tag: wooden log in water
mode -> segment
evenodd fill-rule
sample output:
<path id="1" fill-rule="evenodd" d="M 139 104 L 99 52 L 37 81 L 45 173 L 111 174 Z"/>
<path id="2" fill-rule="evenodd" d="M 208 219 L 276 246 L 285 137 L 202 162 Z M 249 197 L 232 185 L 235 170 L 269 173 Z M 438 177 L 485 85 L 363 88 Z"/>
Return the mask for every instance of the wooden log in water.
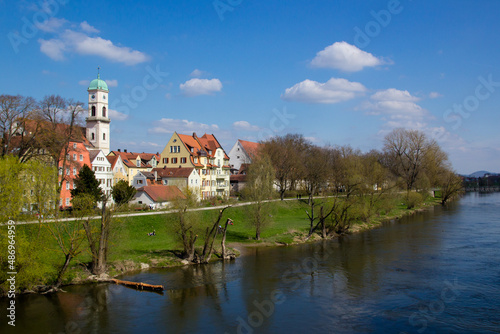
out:
<path id="1" fill-rule="evenodd" d="M 110 280 L 116 284 L 124 285 L 125 286 L 134 288 L 139 290 L 158 291 L 164 291 L 164 286 L 162 285 L 153 285 L 145 283 L 138 282 L 124 281 L 116 279 L 112 279 Z"/>

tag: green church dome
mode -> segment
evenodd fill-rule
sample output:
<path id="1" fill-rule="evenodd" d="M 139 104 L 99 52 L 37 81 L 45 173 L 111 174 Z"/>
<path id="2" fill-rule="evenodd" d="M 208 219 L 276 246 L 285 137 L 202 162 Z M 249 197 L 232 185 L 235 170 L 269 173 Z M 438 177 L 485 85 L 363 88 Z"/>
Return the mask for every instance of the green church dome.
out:
<path id="1" fill-rule="evenodd" d="M 100 74 L 98 74 L 98 78 L 91 81 L 89 86 L 88 89 L 89 90 L 94 90 L 98 89 L 102 90 L 109 91 L 108 87 L 105 81 L 100 79 Z"/>

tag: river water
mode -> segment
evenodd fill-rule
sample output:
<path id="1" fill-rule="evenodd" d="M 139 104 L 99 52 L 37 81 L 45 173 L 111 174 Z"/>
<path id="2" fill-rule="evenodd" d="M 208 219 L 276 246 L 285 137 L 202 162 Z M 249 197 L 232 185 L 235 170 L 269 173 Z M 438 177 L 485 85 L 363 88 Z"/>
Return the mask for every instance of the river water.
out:
<path id="1" fill-rule="evenodd" d="M 483 194 L 471 193 L 447 209 L 440 207 L 386 224 L 380 228 L 322 243 L 285 247 L 253 248 L 235 261 L 208 265 L 146 271 L 121 278 L 125 280 L 162 284 L 168 289 L 163 295 L 149 292 L 140 292 L 121 286 L 104 284 L 66 287 L 67 292 L 49 296 L 20 296 L 17 301 L 15 332 L 24 333 L 311 333 L 500 333 L 500 193 Z M 4 316 L 0 328 L 0 333 L 13 332 Z M 0 314 L 5 314 L 5 301 Z"/>

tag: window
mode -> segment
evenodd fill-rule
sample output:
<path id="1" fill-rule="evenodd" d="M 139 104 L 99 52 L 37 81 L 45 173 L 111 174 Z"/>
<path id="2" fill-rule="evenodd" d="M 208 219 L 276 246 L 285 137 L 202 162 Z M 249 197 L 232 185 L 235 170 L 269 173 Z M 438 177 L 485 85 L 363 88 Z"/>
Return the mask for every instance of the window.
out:
<path id="1" fill-rule="evenodd" d="M 66 175 L 70 175 L 70 168 L 66 168 Z"/>
<path id="2" fill-rule="evenodd" d="M 92 106 L 91 111 L 91 116 L 94 117 L 96 116 L 96 107 L 94 106 Z"/>
<path id="3" fill-rule="evenodd" d="M 67 207 L 70 203 L 70 198 L 66 198 L 66 205 Z"/>
<path id="4" fill-rule="evenodd" d="M 136 161 L 136 166 L 139 167 L 141 166 L 141 161 L 142 160 L 138 159 Z"/>
<path id="5" fill-rule="evenodd" d="M 66 156 L 66 160 L 70 160 L 70 154 L 67 154 Z"/>
<path id="6" fill-rule="evenodd" d="M 168 164 L 169 162 L 169 158 L 163 158 L 163 162 L 164 164 Z"/>
<path id="7" fill-rule="evenodd" d="M 103 133 L 103 140 L 106 140 L 106 136 L 105 135 L 107 134 Z"/>
<path id="8" fill-rule="evenodd" d="M 73 149 L 76 149 L 77 148 L 77 144 L 75 143 L 73 143 Z"/>
<path id="9" fill-rule="evenodd" d="M 73 160 L 76 161 L 77 159 L 77 155 L 75 154 L 73 154 Z"/>
<path id="10" fill-rule="evenodd" d="M 75 166 L 73 169 L 73 175 L 77 175 L 77 169 Z"/>
<path id="11" fill-rule="evenodd" d="M 177 158 L 172 158 L 172 164 L 176 164 L 177 162 Z"/>
<path id="12" fill-rule="evenodd" d="M 182 158 L 181 159 L 181 163 L 184 164 L 186 163 L 186 158 L 184 157 Z"/>
<path id="13" fill-rule="evenodd" d="M 70 189 L 70 185 L 68 181 L 66 181 L 66 190 L 69 190 Z"/>
<path id="14" fill-rule="evenodd" d="M 106 117 L 106 107 L 103 107 L 102 110 L 102 116 L 105 117 Z"/>
<path id="15" fill-rule="evenodd" d="M 198 157 L 195 157 L 194 159 L 194 163 L 198 163 Z"/>
<path id="16" fill-rule="evenodd" d="M 91 140 L 94 141 L 95 141 L 95 134 L 93 133 L 91 133 Z"/>
<path id="17" fill-rule="evenodd" d="M 139 179 L 137 180 L 137 184 L 143 184 L 143 180 Z"/>
<path id="18" fill-rule="evenodd" d="M 83 161 L 83 156 L 81 153 L 79 156 L 80 161 Z"/>

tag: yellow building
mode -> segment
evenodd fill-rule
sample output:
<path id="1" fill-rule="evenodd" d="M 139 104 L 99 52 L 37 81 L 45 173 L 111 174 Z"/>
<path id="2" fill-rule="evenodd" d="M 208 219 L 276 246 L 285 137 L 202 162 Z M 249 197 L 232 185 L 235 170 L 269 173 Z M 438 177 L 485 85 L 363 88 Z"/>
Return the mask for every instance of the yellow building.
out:
<path id="1" fill-rule="evenodd" d="M 200 138 L 194 132 L 192 136 L 179 134 L 176 131 L 172 136 L 160 155 L 160 159 L 158 167 L 175 168 L 194 167 L 201 178 L 200 197 L 203 199 L 214 197 L 228 197 L 230 188 L 229 180 L 230 176 L 230 171 L 229 158 L 214 135 L 205 134 Z"/>

